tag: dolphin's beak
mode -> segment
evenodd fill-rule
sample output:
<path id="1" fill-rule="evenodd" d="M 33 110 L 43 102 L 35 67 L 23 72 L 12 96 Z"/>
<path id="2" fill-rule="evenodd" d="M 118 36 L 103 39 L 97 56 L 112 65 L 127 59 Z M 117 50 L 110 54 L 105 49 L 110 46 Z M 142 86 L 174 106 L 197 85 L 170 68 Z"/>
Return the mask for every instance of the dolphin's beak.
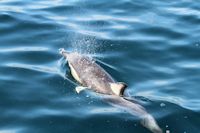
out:
<path id="1" fill-rule="evenodd" d="M 70 53 L 68 52 L 63 48 L 60 48 L 59 51 L 59 53 L 65 57 L 67 57 L 67 53 L 68 54 Z"/>
<path id="2" fill-rule="evenodd" d="M 65 52 L 64 48 L 60 48 L 59 51 L 59 53 L 63 55 L 64 51 Z"/>

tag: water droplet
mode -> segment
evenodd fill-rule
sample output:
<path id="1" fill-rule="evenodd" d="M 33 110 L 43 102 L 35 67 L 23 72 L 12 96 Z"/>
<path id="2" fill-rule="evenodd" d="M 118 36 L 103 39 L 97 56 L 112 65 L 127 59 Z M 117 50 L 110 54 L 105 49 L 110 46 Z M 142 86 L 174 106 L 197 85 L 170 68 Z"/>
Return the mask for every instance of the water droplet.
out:
<path id="1" fill-rule="evenodd" d="M 166 130 L 166 133 L 170 133 L 170 130 Z"/>
<path id="2" fill-rule="evenodd" d="M 105 122 L 109 123 L 111 121 L 108 120 Z"/>
<path id="3" fill-rule="evenodd" d="M 165 103 L 161 103 L 160 105 L 161 107 L 165 107 L 166 106 Z"/>

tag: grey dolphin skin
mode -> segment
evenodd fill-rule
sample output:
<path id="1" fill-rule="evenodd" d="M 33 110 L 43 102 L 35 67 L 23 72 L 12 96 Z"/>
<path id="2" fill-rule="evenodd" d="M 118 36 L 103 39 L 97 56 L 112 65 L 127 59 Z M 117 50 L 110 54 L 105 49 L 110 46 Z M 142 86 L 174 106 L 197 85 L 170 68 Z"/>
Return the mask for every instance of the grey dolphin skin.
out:
<path id="1" fill-rule="evenodd" d="M 82 85 L 80 86 L 86 87 L 92 90 L 101 94 L 106 94 L 103 98 L 104 100 L 113 106 L 118 108 L 123 109 L 130 113 L 132 115 L 136 116 L 141 119 L 141 124 L 152 132 L 155 133 L 163 133 L 162 131 L 155 120 L 141 105 L 137 104 L 137 102 L 131 102 L 125 99 L 123 96 L 125 88 L 127 87 L 125 83 L 121 82 L 117 82 L 100 66 L 91 58 L 87 56 L 80 54 L 76 52 L 68 52 L 63 49 L 60 49 L 60 52 L 66 59 L 70 68 L 71 73 L 75 80 L 76 80 Z"/>

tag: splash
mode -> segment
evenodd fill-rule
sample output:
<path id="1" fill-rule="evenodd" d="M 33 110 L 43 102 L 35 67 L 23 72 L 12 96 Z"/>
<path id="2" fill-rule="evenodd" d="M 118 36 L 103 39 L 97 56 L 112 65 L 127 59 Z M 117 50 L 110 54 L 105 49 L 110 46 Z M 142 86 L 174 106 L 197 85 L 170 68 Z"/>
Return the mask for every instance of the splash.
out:
<path id="1" fill-rule="evenodd" d="M 97 53 L 99 50 L 100 52 L 101 46 L 102 45 L 98 43 L 96 37 L 89 36 L 85 36 L 77 34 L 76 34 L 72 35 L 72 36 L 70 40 L 70 46 L 71 44 L 72 51 L 77 52 L 82 54 L 86 54 L 91 55 Z"/>

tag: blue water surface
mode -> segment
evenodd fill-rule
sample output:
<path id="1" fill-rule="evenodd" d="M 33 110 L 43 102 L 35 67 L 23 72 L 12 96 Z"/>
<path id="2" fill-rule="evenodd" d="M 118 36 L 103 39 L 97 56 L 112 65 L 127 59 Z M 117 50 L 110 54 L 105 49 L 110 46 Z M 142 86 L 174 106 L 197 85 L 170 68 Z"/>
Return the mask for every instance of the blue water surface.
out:
<path id="1" fill-rule="evenodd" d="M 146 128 L 142 127 L 137 118 L 102 101 L 98 98 L 86 91 L 79 94 L 75 93 L 75 88 L 78 84 L 72 78 L 65 60 L 58 54 L 58 49 L 63 47 L 70 51 L 76 51 L 94 57 L 101 66 L 113 76 L 116 80 L 125 82 L 128 86 L 126 93 L 135 98 L 146 108 L 149 113 L 153 115 L 164 132 L 171 133 L 200 133 L 200 39 L 200 0 L 194 0 L 99 0 L 0 0 L 0 115 L 0 133 L 116 133 L 151 133 Z"/>

